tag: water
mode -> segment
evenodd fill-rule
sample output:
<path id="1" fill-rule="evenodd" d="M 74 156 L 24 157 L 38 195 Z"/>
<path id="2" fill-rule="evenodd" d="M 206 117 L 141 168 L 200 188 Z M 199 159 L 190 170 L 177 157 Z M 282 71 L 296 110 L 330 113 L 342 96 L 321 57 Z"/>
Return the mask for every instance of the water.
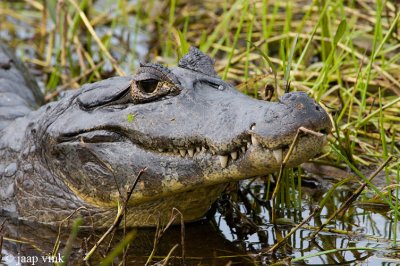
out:
<path id="1" fill-rule="evenodd" d="M 289 258 L 294 260 L 328 250 L 341 250 L 334 252 L 310 257 L 300 261 L 294 261 L 293 265 L 400 265 L 399 250 L 393 247 L 393 229 L 400 233 L 400 223 L 395 227 L 392 221 L 385 211 L 369 210 L 358 207 L 352 207 L 340 218 L 329 224 L 326 228 L 338 230 L 331 232 L 321 232 L 313 241 L 309 237 L 349 195 L 350 191 L 338 190 L 321 212 L 321 215 L 311 219 L 304 227 L 297 230 L 277 252 L 273 254 L 267 251 L 293 228 L 288 222 L 298 223 L 310 214 L 310 208 L 319 202 L 321 198 L 315 197 L 318 188 L 308 189 L 312 194 L 304 191 L 300 209 L 283 205 L 279 213 L 286 213 L 277 220 L 287 223 L 275 226 L 271 222 L 272 207 L 270 201 L 264 200 L 266 185 L 255 181 L 251 186 L 237 194 L 225 195 L 216 206 L 216 212 L 208 219 L 185 225 L 185 252 L 187 265 L 225 265 L 230 262 L 234 265 L 266 265 Z M 40 258 L 52 250 L 58 233 L 57 229 L 46 226 L 34 225 L 15 220 L 7 224 L 5 231 L 9 237 L 30 242 L 30 243 L 18 243 L 14 240 L 5 240 L 3 246 L 3 260 L 6 265 L 17 265 L 21 258 L 30 256 Z M 155 229 L 139 229 L 137 238 L 132 243 L 128 253 L 128 265 L 144 265 L 153 247 Z M 176 226 L 169 229 L 161 240 L 155 260 L 163 259 L 175 244 L 181 244 L 181 228 Z M 79 261 L 85 252 L 83 248 L 86 238 L 92 235 L 87 244 L 89 248 L 102 233 L 97 231 L 95 237 L 92 232 L 80 232 L 74 244 L 73 259 Z M 181 246 L 179 246 L 172 255 L 179 257 L 172 260 L 172 265 L 180 265 Z M 69 235 L 69 229 L 63 229 L 61 237 L 62 246 L 66 243 Z M 114 238 L 115 244 L 123 238 L 121 231 Z M 97 253 L 92 262 L 95 266 L 101 258 Z M 99 249 L 104 251 L 105 247 Z"/>
<path id="2" fill-rule="evenodd" d="M 381 207 L 371 211 L 357 207 L 350 207 L 343 217 L 338 218 L 329 224 L 326 228 L 341 230 L 334 232 L 322 232 L 314 241 L 309 238 L 315 231 L 347 198 L 351 192 L 347 190 L 338 190 L 321 212 L 321 215 L 312 218 L 305 228 L 299 229 L 288 239 L 288 245 L 276 253 L 277 258 L 289 256 L 294 259 L 319 252 L 337 249 L 373 248 L 377 250 L 372 251 L 358 250 L 342 251 L 310 258 L 303 262 L 307 265 L 347 264 L 358 265 L 396 265 L 400 263 L 399 256 L 393 246 L 393 229 L 400 233 L 400 223 L 395 226 L 389 215 Z M 252 200 L 253 196 L 246 196 L 249 201 L 245 204 L 239 203 L 240 209 L 247 209 L 243 205 L 252 206 L 250 210 L 246 210 L 246 217 L 258 224 L 261 230 L 243 236 L 242 232 L 234 234 L 221 215 L 220 227 L 228 239 L 238 243 L 248 251 L 259 256 L 260 261 L 269 261 L 272 257 L 266 251 L 291 230 L 293 226 L 275 226 L 271 224 L 271 214 L 272 210 L 269 204 L 260 204 L 260 200 Z M 318 204 L 322 198 L 315 198 L 305 194 L 302 203 L 302 212 L 296 217 L 296 209 L 284 205 L 281 213 L 293 214 L 290 219 L 297 224 L 310 214 L 312 206 Z M 263 191 L 264 187 L 256 184 L 258 193 Z M 314 195 L 320 193 L 310 190 Z M 248 194 L 252 194 L 253 186 Z M 283 218 L 289 218 L 286 214 Z"/>

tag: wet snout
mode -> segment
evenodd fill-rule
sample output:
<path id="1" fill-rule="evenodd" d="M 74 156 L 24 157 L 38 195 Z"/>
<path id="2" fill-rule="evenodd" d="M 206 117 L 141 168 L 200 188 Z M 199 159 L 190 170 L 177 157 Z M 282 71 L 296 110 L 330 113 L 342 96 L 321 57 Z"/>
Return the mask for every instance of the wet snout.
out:
<path id="1" fill-rule="evenodd" d="M 268 108 L 263 118 L 263 122 L 257 123 L 253 128 L 253 136 L 266 147 L 274 148 L 290 144 L 299 128 L 303 127 L 313 131 L 320 132 L 325 134 L 331 131 L 332 126 L 330 118 L 323 108 L 304 92 L 290 92 L 292 93 L 287 93 L 280 97 L 277 104 L 272 108 Z"/>
<path id="2" fill-rule="evenodd" d="M 320 131 L 329 132 L 332 126 L 328 115 L 325 110 L 310 97 L 304 92 L 294 92 L 290 93 L 286 93 L 278 99 L 281 103 L 288 107 L 288 113 L 284 113 L 289 122 L 293 122 L 297 121 L 297 123 L 294 123 L 296 128 L 302 126 L 315 131 Z"/>

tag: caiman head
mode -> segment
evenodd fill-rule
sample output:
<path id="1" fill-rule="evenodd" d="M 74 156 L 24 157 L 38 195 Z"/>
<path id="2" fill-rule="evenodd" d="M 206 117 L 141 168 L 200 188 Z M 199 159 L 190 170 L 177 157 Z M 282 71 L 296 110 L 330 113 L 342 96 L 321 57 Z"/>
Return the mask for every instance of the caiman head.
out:
<path id="1" fill-rule="evenodd" d="M 177 67 L 170 69 L 157 64 L 142 64 L 133 76 L 113 78 L 87 85 L 61 100 L 46 107 L 46 111 L 40 120 L 36 135 L 40 137 L 41 160 L 45 163 L 53 179 L 59 180 L 66 186 L 62 190 L 74 194 L 92 215 L 101 214 L 95 219 L 105 225 L 111 223 L 118 203 L 125 195 L 140 170 L 146 168 L 135 188 L 128 204 L 127 216 L 129 225 L 155 225 L 158 213 L 164 221 L 173 207 L 180 209 L 186 221 L 198 219 L 204 215 L 210 205 L 229 182 L 264 175 L 278 170 L 299 128 L 303 127 L 321 134 L 299 133 L 298 141 L 286 165 L 292 167 L 308 160 L 321 152 L 325 136 L 331 129 L 331 122 L 323 108 L 303 92 L 286 93 L 276 102 L 268 102 L 254 99 L 243 94 L 217 76 L 211 59 L 193 47 L 180 61 Z"/>

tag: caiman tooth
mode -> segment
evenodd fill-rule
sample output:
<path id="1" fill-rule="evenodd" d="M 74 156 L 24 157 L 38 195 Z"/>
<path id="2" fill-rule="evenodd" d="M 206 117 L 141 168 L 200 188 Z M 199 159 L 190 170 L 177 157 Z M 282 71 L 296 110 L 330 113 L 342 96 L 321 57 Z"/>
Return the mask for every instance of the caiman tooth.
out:
<path id="1" fill-rule="evenodd" d="M 228 156 L 224 156 L 220 155 L 218 156 L 219 158 L 219 160 L 222 168 L 226 168 L 228 163 Z"/>
<path id="2" fill-rule="evenodd" d="M 252 135 L 251 138 L 251 143 L 254 145 L 258 145 L 259 142 L 258 141 L 255 137 L 255 136 Z"/>
<path id="3" fill-rule="evenodd" d="M 179 152 L 182 157 L 184 157 L 186 154 L 186 150 L 184 149 L 179 149 Z"/>
<path id="4" fill-rule="evenodd" d="M 207 149 L 203 146 L 201 149 L 202 152 L 206 152 Z"/>
<path id="5" fill-rule="evenodd" d="M 200 152 L 201 150 L 201 148 L 200 147 L 196 147 L 196 152 Z"/>
<path id="6" fill-rule="evenodd" d="M 273 155 L 278 163 L 281 163 L 282 161 L 282 149 L 279 149 L 271 151 L 273 152 Z"/>
<path id="7" fill-rule="evenodd" d="M 250 141 L 249 143 L 248 141 L 246 149 L 249 149 L 251 145 Z"/>
<path id="8" fill-rule="evenodd" d="M 180 153 L 179 152 L 179 150 L 177 149 L 173 149 L 173 152 L 176 154 Z"/>
<path id="9" fill-rule="evenodd" d="M 241 150 L 244 154 L 246 152 L 246 148 L 247 147 L 243 146 L 242 145 Z"/>
<path id="10" fill-rule="evenodd" d="M 160 148 L 158 148 L 159 153 L 160 152 L 164 152 L 164 149 Z"/>
<path id="11" fill-rule="evenodd" d="M 194 150 L 192 149 L 188 149 L 188 153 L 190 157 L 193 157 L 194 153 Z"/>
<path id="12" fill-rule="evenodd" d="M 230 154 L 233 160 L 236 160 L 238 157 L 238 152 L 236 151 L 234 152 L 233 152 Z"/>

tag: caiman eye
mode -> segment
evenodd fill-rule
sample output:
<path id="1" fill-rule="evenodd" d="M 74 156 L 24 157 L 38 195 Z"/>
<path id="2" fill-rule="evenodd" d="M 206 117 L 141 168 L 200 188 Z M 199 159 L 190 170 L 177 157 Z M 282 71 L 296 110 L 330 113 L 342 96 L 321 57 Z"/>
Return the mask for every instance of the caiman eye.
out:
<path id="1" fill-rule="evenodd" d="M 131 82 L 130 92 L 133 103 L 138 104 L 154 101 L 160 100 L 176 95 L 178 95 L 181 90 L 180 83 L 176 76 L 167 68 L 163 66 L 156 64 L 141 64 L 140 67 Z"/>
<path id="2" fill-rule="evenodd" d="M 131 84 L 131 96 L 134 103 L 142 103 L 149 102 L 161 99 L 170 95 L 175 95 L 179 94 L 180 90 L 175 84 L 170 83 L 166 81 L 162 81 L 153 79 L 146 79 L 144 80 L 133 81 Z"/>
<path id="3" fill-rule="evenodd" d="M 145 93 L 149 93 L 149 94 L 154 92 L 157 88 L 159 83 L 159 81 L 154 79 L 150 79 L 146 80 L 142 80 L 137 82 L 138 89 Z"/>

